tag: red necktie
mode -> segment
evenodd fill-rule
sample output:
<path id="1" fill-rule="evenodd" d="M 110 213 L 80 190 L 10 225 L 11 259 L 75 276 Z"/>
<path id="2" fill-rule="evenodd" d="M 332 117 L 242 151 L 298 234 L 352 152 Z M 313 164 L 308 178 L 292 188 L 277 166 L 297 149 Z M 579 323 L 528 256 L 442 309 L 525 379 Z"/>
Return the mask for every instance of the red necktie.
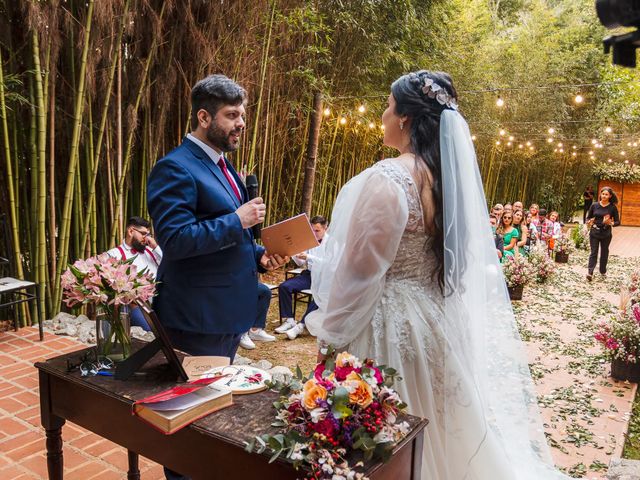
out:
<path id="1" fill-rule="evenodd" d="M 226 164 L 224 157 L 220 157 L 218 164 L 235 194 L 239 201 L 242 202 L 240 193 L 235 183 L 228 170 Z"/>

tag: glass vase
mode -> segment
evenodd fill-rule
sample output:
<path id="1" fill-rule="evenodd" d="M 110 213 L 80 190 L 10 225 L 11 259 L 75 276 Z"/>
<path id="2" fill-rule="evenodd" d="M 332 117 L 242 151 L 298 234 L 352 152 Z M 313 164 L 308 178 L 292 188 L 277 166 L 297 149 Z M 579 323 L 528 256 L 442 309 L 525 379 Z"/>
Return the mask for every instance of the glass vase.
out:
<path id="1" fill-rule="evenodd" d="M 125 359 L 130 355 L 131 349 L 130 326 L 130 320 L 129 307 L 125 305 L 114 306 L 104 305 L 98 305 L 96 311 L 96 340 L 98 357 L 107 357 L 114 361 L 120 361 Z"/>

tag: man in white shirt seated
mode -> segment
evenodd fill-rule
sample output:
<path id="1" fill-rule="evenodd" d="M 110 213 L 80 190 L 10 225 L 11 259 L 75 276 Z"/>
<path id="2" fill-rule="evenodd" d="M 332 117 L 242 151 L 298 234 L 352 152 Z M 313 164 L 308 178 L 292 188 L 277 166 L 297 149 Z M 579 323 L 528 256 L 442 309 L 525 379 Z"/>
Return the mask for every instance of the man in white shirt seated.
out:
<path id="1" fill-rule="evenodd" d="M 311 286 L 311 270 L 313 266 L 313 262 L 322 255 L 322 242 L 326 235 L 328 224 L 327 220 L 321 216 L 314 216 L 310 221 L 316 238 L 320 245 L 305 252 L 292 257 L 295 263 L 300 267 L 306 267 L 301 274 L 286 281 L 280 284 L 278 288 L 279 311 L 282 324 L 274 330 L 277 333 L 285 333 L 289 339 L 293 340 L 304 331 L 305 327 L 304 320 L 307 314 L 317 309 L 315 302 L 310 301 L 306 310 L 300 323 L 296 323 L 292 303 L 292 295 L 297 292 L 309 289 Z"/>
<path id="2" fill-rule="evenodd" d="M 158 267 L 162 259 L 162 251 L 155 240 L 150 230 L 151 225 L 150 222 L 140 217 L 135 216 L 128 219 L 126 225 L 124 241 L 118 246 L 108 251 L 107 254 L 112 257 L 124 261 L 134 258 L 133 263 L 139 272 L 144 270 L 154 278 L 156 278 Z M 139 308 L 133 307 L 130 313 L 132 326 L 139 326 L 148 332 L 150 328 Z"/>

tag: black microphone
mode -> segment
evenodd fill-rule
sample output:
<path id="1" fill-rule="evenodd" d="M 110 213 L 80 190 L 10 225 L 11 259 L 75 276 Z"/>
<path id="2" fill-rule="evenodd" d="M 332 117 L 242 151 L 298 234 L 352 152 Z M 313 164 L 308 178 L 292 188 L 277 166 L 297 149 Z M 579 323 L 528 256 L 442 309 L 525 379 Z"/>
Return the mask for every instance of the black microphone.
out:
<path id="1" fill-rule="evenodd" d="M 249 198 L 251 200 L 259 196 L 258 191 L 258 181 L 256 175 L 247 175 L 245 182 Z M 252 227 L 251 228 L 255 239 L 260 239 L 261 233 L 261 224 L 257 224 Z"/>

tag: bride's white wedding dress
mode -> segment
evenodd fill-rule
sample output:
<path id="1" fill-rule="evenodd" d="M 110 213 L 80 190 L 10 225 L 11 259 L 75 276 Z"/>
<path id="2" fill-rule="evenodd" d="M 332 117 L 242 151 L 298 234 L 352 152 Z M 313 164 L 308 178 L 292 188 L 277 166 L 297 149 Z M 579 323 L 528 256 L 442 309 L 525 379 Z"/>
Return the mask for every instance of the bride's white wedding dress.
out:
<path id="1" fill-rule="evenodd" d="M 436 260 L 427 247 L 431 239 L 426 232 L 419 192 L 409 171 L 397 160 L 383 160 L 350 180 L 341 191 L 336 203 L 322 261 L 313 265 L 312 288 L 319 309 L 307 317 L 306 324 L 311 333 L 361 358 L 372 358 L 397 370 L 402 380 L 394 385 L 411 414 L 429 419 L 425 434 L 422 467 L 422 480 L 534 480 L 567 478 L 553 468 L 537 408 L 535 394 L 491 238 L 481 185 L 481 198 L 475 198 L 465 172 L 443 172 L 445 205 L 445 239 L 447 283 L 455 288 L 443 296 L 435 274 Z M 468 175 L 477 184 L 477 179 L 470 164 Z M 462 118 L 456 113 L 450 120 L 459 123 Z"/>

